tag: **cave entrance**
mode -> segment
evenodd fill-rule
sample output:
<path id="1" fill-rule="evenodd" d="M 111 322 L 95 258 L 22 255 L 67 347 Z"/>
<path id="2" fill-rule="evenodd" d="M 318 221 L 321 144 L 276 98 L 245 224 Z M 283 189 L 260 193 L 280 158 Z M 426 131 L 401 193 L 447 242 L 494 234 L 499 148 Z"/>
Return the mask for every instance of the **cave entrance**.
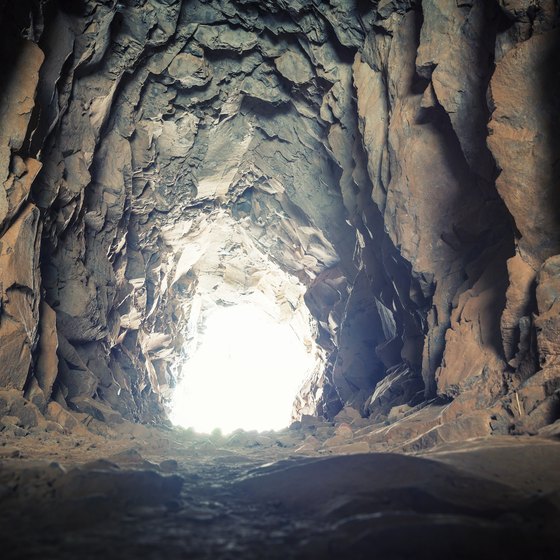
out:
<path id="1" fill-rule="evenodd" d="M 211 432 L 218 427 L 225 435 L 237 429 L 265 431 L 284 428 L 290 422 L 294 400 L 299 389 L 316 365 L 317 357 L 313 351 L 312 334 L 301 328 L 303 322 L 298 322 L 299 328 L 287 317 L 282 317 L 280 307 L 271 305 L 267 309 L 256 303 L 243 303 L 226 307 L 217 307 L 209 313 L 200 332 L 198 345 L 190 359 L 186 362 L 183 378 L 175 390 L 170 417 L 174 424 L 201 432 Z"/>
<path id="2" fill-rule="evenodd" d="M 321 374 L 324 370 L 324 351 L 317 343 L 319 325 L 307 307 L 305 297 L 310 281 L 317 275 L 318 260 L 305 253 L 299 239 L 286 238 L 278 223 L 258 225 L 253 219 L 234 217 L 230 209 L 220 208 L 195 218 L 178 232 L 168 232 L 167 238 L 177 260 L 174 282 L 170 289 L 175 298 L 177 329 L 181 330 L 182 354 L 176 368 L 178 373 L 169 404 L 169 418 L 176 425 L 207 433 L 219 428 L 225 434 L 239 429 L 264 431 L 283 428 L 301 413 L 313 412 L 322 382 Z M 301 228 L 300 236 L 310 251 L 314 251 L 315 228 Z M 299 231 L 280 210 L 269 210 L 268 215 L 279 215 L 288 231 Z M 268 195 L 259 199 L 260 207 L 272 203 Z"/>

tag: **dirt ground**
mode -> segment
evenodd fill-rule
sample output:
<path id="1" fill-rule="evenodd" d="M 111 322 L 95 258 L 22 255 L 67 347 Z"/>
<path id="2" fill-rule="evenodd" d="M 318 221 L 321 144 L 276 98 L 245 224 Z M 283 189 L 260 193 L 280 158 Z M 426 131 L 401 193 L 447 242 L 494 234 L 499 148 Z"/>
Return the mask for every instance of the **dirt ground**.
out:
<path id="1" fill-rule="evenodd" d="M 560 558 L 560 443 L 553 438 L 499 437 L 440 446 L 423 453 L 410 454 L 378 452 L 360 453 L 360 448 L 343 441 L 344 430 L 339 428 L 335 447 L 311 445 L 309 438 L 328 440 L 336 428 L 324 425 L 263 434 L 239 432 L 227 437 L 217 434 L 206 436 L 179 429 L 152 428 L 126 423 L 99 433 L 55 433 L 37 430 L 19 436 L 0 434 L 0 525 L 1 557 L 5 559 L 128 558 L 157 559 L 362 559 Z"/>

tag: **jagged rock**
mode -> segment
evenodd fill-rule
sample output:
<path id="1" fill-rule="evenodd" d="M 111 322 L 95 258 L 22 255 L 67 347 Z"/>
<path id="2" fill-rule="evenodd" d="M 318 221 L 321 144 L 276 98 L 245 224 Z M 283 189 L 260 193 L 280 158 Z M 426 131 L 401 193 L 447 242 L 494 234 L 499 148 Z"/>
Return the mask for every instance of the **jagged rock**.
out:
<path id="1" fill-rule="evenodd" d="M 405 365 L 396 368 L 392 371 L 377 384 L 373 393 L 367 403 L 367 409 L 372 420 L 377 421 L 386 418 L 394 407 L 410 403 L 413 405 L 422 400 L 423 385 L 417 374 Z"/>
<path id="2" fill-rule="evenodd" d="M 12 424 L 20 428 L 34 428 L 44 423 L 44 419 L 36 406 L 25 398 L 16 390 L 0 390 L 0 418 L 3 422 Z"/>
<path id="3" fill-rule="evenodd" d="M 443 444 L 457 442 L 462 442 L 471 439 L 487 436 L 492 433 L 491 420 L 491 415 L 485 411 L 477 411 L 471 414 L 466 414 L 452 421 L 447 422 L 441 426 L 436 426 L 415 438 L 405 443 L 402 448 L 405 452 L 416 451 L 423 449 L 428 449 Z"/>
<path id="4" fill-rule="evenodd" d="M 87 433 L 87 430 L 74 415 L 64 408 L 57 402 L 52 401 L 48 404 L 46 417 L 51 419 L 59 425 L 65 430 L 75 433 Z"/>
<path id="5" fill-rule="evenodd" d="M 201 45 L 213 50 L 233 50 L 241 52 L 249 50 L 256 46 L 258 42 L 256 34 L 240 29 L 233 29 L 227 25 L 199 25 L 195 33 L 194 37 Z"/>
<path id="6" fill-rule="evenodd" d="M 369 444 L 365 440 L 360 442 L 346 443 L 347 444 L 331 447 L 330 451 L 339 455 L 346 455 L 368 453 L 370 452 L 370 448 Z"/>
<path id="7" fill-rule="evenodd" d="M 310 430 L 314 431 L 318 428 L 323 427 L 328 427 L 329 425 L 324 419 L 316 416 L 308 415 L 305 414 L 301 416 L 300 421 L 298 428 L 305 430 Z"/>
<path id="8" fill-rule="evenodd" d="M 343 423 L 336 425 L 335 432 L 336 436 L 342 436 L 348 439 L 352 439 L 354 433 L 352 428 L 349 424 Z"/>
<path id="9" fill-rule="evenodd" d="M 195 56 L 189 53 L 181 53 L 176 56 L 168 67 L 167 71 L 171 77 L 177 79 L 184 88 L 200 87 L 205 85 L 213 78 L 208 64 L 203 58 Z"/>
<path id="10" fill-rule="evenodd" d="M 560 388 L 560 371 L 557 366 L 545 367 L 533 375 L 521 384 L 516 393 L 512 407 L 515 412 L 522 420 L 525 415 L 530 414 L 542 403 L 554 395 Z"/>
<path id="11" fill-rule="evenodd" d="M 333 419 L 333 420 L 337 426 L 340 423 L 347 423 L 351 425 L 362 420 L 362 416 L 358 410 L 354 408 L 349 406 L 345 406 Z"/>
<path id="12" fill-rule="evenodd" d="M 560 434 L 560 421 L 556 420 L 555 422 L 544 427 L 539 430 L 539 434 L 545 437 L 558 437 Z"/>
<path id="13" fill-rule="evenodd" d="M 400 419 L 405 416 L 413 410 L 413 407 L 407 404 L 402 404 L 404 405 L 392 406 L 387 416 L 387 420 L 390 422 L 394 422 Z"/>
<path id="14" fill-rule="evenodd" d="M 383 366 L 377 357 L 376 350 L 379 320 L 375 302 L 370 299 L 369 281 L 363 271 L 355 281 L 347 303 L 338 337 L 338 350 L 332 376 L 339 395 L 344 403 L 360 409 L 370 394 L 375 384 L 377 376 L 382 377 Z"/>
<path id="15" fill-rule="evenodd" d="M 514 358 L 523 343 L 521 337 L 520 320 L 530 314 L 533 304 L 532 290 L 536 275 L 535 270 L 518 255 L 516 255 L 507 261 L 509 284 L 506 294 L 507 303 L 501 318 L 501 332 L 503 341 L 505 356 L 508 361 Z"/>
<path id="16" fill-rule="evenodd" d="M 317 451 L 321 447 L 321 443 L 319 439 L 312 435 L 308 435 L 310 436 L 306 437 L 302 445 L 296 448 L 296 453 L 305 453 Z"/>
<path id="17" fill-rule="evenodd" d="M 322 447 L 326 449 L 332 449 L 332 448 L 336 449 L 344 445 L 348 442 L 346 435 L 342 434 L 338 434 L 326 439 L 322 444 Z"/>
<path id="18" fill-rule="evenodd" d="M 416 61 L 419 73 L 430 80 L 429 91 L 434 100 L 428 106 L 441 106 L 447 114 L 467 162 L 475 173 L 485 176 L 490 175 L 492 168 L 491 160 L 482 139 L 486 134 L 487 110 L 484 100 L 486 81 L 491 69 L 490 64 L 493 44 L 486 40 L 489 22 L 495 10 L 486 3 L 478 1 L 472 2 L 467 10 L 458 3 L 448 3 L 443 5 L 434 0 L 428 0 L 421 3 L 424 16 Z M 465 75 L 468 76 L 468 87 L 465 87 Z"/>
<path id="19" fill-rule="evenodd" d="M 364 428 L 362 432 L 357 432 L 355 439 L 359 441 L 363 440 L 368 442 L 372 449 L 379 448 L 380 444 L 383 449 L 400 449 L 403 444 L 420 437 L 424 434 L 428 433 L 434 428 L 442 424 L 442 414 L 446 408 L 445 406 L 426 406 L 414 411 L 386 427 L 371 426 Z M 422 440 L 422 445 L 428 448 L 436 444 L 432 442 Z M 418 449 L 423 448 L 418 445 Z"/>
<path id="20" fill-rule="evenodd" d="M 539 364 L 542 369 L 524 381 L 515 395 L 515 400 L 511 407 L 518 413 L 517 429 L 521 431 L 525 430 L 531 433 L 536 433 L 542 426 L 551 423 L 555 420 L 559 410 L 560 372 L 559 344 L 560 324 L 558 310 L 558 305 L 560 289 L 560 256 L 555 256 L 546 260 L 542 266 L 537 277 L 536 296 L 538 311 L 535 321 L 539 358 Z"/>
<path id="21" fill-rule="evenodd" d="M 312 67 L 306 57 L 296 51 L 289 51 L 291 50 L 285 52 L 274 61 L 276 67 L 283 77 L 298 85 L 301 85 L 311 80 L 314 76 Z"/>
<path id="22" fill-rule="evenodd" d="M 539 272 L 536 293 L 538 312 L 538 316 L 535 322 L 537 329 L 537 339 L 539 351 L 539 359 L 540 365 L 545 367 L 560 366 L 560 254 L 545 261 Z"/>
<path id="23" fill-rule="evenodd" d="M 32 160 L 25 162 L 19 155 L 15 154 L 23 145 L 34 105 L 35 94 L 39 77 L 39 71 L 44 59 L 44 52 L 33 42 L 28 40 L 16 39 L 19 48 L 17 54 L 11 61 L 10 73 L 5 79 L 5 85 L 2 89 L 0 101 L 0 233 L 4 228 L 5 224 L 14 216 L 21 203 L 27 196 L 30 187 L 40 166 L 39 162 Z M 20 185 L 14 184 L 19 179 Z"/>
<path id="24" fill-rule="evenodd" d="M 31 187 L 41 168 L 41 163 L 35 159 L 29 158 L 25 161 L 18 155 L 12 156 L 11 172 L 4 184 L 6 200 L 6 205 L 4 218 L 1 217 L 2 211 L 0 210 L 0 233 L 5 227 L 16 215 L 29 196 Z"/>
<path id="25" fill-rule="evenodd" d="M 61 359 L 59 373 L 59 379 L 66 389 L 66 393 L 65 397 L 70 398 L 83 396 L 90 397 L 95 393 L 100 380 L 92 373 L 83 361 L 72 345 L 59 332 L 58 341 L 58 353 Z"/>
<path id="26" fill-rule="evenodd" d="M 2 342 L 0 349 L 0 387 L 23 389 L 28 376 L 33 357 L 32 353 L 35 348 L 39 314 L 40 284 L 39 261 L 39 249 L 41 225 L 39 219 L 39 211 L 35 206 L 28 204 L 11 226 L 0 239 L 0 338 Z"/>
<path id="27" fill-rule="evenodd" d="M 496 187 L 515 220 L 515 224 L 521 235 L 518 245 L 521 256 L 536 270 L 545 259 L 560 252 L 560 228 L 557 210 L 559 204 L 558 193 L 552 186 L 555 182 L 554 167 L 558 131 L 552 128 L 551 124 L 558 115 L 556 101 L 560 85 L 556 76 L 550 69 L 559 66 L 558 56 L 560 36 L 556 30 L 540 34 L 536 34 L 512 48 L 499 62 L 490 82 L 490 93 L 494 109 L 489 126 L 488 144 L 501 171 L 496 181 Z"/>
<path id="28" fill-rule="evenodd" d="M 411 440 L 432 429 L 432 441 L 443 441 L 447 422 L 457 435 L 507 429 L 508 422 L 533 432 L 554 417 L 557 326 L 547 290 L 554 290 L 560 234 L 554 178 L 558 85 L 554 69 L 558 62 L 558 8 L 553 1 L 449 2 L 395 0 L 359 5 L 344 1 L 321 2 L 145 1 L 101 4 L 86 0 L 78 5 L 41 3 L 32 12 L 9 5 L 2 8 L 2 51 L 5 82 L 0 103 L 0 386 L 17 388 L 43 409 L 49 399 L 86 407 L 97 423 L 112 418 L 109 407 L 128 420 L 161 421 L 183 366 L 198 344 L 197 334 L 214 307 L 254 299 L 291 325 L 318 360 L 297 398 L 295 414 L 335 416 L 345 405 L 392 424 L 370 437 Z M 416 409 L 417 401 L 438 396 L 455 400 L 438 420 Z M 331 437 L 331 425 L 304 417 L 302 425 L 322 438 Z M 364 420 L 339 416 L 357 430 Z M 407 363 L 411 373 L 396 375 L 394 367 Z M 487 422 L 484 411 L 492 410 L 497 419 Z M 516 414 L 516 395 L 526 410 Z"/>
<path id="29" fill-rule="evenodd" d="M 58 342 L 56 327 L 56 313 L 46 302 L 42 301 L 40 308 L 38 354 L 37 362 L 35 372 L 35 376 L 47 402 L 51 397 L 53 385 L 58 374 L 58 358 L 57 354 Z"/>
<path id="30" fill-rule="evenodd" d="M 506 366 L 502 359 L 502 345 L 496 329 L 496 319 L 501 311 L 503 287 L 502 283 L 505 279 L 504 269 L 489 265 L 472 288 L 459 296 L 456 307 L 451 316 L 451 327 L 446 334 L 446 346 L 441 368 L 435 373 L 439 393 L 449 396 L 456 396 L 463 391 L 467 392 L 474 386 L 478 386 L 478 391 L 488 405 L 496 400 L 503 389 L 503 372 Z"/>
<path id="31" fill-rule="evenodd" d="M 97 419 L 111 426 L 123 422 L 122 416 L 111 408 L 91 398 L 79 396 L 68 399 L 69 406 L 73 409 L 79 412 L 88 414 Z"/>

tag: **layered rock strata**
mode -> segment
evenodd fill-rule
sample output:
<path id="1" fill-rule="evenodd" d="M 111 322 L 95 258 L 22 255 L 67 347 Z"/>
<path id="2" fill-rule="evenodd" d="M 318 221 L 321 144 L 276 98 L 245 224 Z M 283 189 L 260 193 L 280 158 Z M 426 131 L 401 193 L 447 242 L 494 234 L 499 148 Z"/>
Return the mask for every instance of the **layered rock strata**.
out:
<path id="1" fill-rule="evenodd" d="M 253 294 L 282 301 L 287 319 L 303 325 L 305 302 L 316 324 L 302 326 L 301 334 L 314 331 L 327 363 L 304 385 L 295 410 L 333 416 L 346 404 L 379 422 L 395 421 L 435 401 L 445 411 L 437 425 L 469 426 L 468 435 L 536 431 L 559 418 L 558 313 L 559 196 L 555 186 L 559 108 L 558 8 L 554 0 L 325 2 L 162 0 L 28 2 L 0 4 L 3 73 L 0 109 L 0 386 L 20 392 L 44 413 L 51 402 L 102 418 L 112 410 L 131 420 L 159 422 L 189 348 L 190 328 L 211 307 Z"/>

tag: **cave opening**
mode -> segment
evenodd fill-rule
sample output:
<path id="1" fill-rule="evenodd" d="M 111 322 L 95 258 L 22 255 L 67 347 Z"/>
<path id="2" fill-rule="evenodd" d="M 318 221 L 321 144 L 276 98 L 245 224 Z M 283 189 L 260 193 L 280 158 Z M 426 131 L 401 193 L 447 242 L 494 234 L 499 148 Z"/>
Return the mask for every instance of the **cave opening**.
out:
<path id="1" fill-rule="evenodd" d="M 174 425 L 205 433 L 218 429 L 225 435 L 238 429 L 263 431 L 283 428 L 299 416 L 300 410 L 308 401 L 305 381 L 324 370 L 323 349 L 317 344 L 318 324 L 304 301 L 309 281 L 305 273 L 296 275 L 294 270 L 274 258 L 266 237 L 260 241 L 251 233 L 252 223 L 223 209 L 213 212 L 197 225 L 189 226 L 187 236 L 180 236 L 169 246 L 179 256 L 173 291 L 183 296 L 175 298 L 175 315 L 178 319 L 177 330 L 182 333 L 183 346 L 176 364 L 176 383 L 170 389 L 167 406 L 168 417 Z"/>
<path id="2" fill-rule="evenodd" d="M 285 428 L 290 421 L 293 405 L 297 392 L 316 364 L 310 330 L 292 324 L 289 317 L 281 317 L 281 309 L 276 305 L 269 305 L 268 309 L 254 302 L 224 307 L 216 307 L 207 317 L 199 335 L 198 346 L 185 364 L 183 378 L 174 391 L 169 419 L 176 425 L 207 433 L 217 429 L 226 435 L 238 429 L 262 431 Z"/>

